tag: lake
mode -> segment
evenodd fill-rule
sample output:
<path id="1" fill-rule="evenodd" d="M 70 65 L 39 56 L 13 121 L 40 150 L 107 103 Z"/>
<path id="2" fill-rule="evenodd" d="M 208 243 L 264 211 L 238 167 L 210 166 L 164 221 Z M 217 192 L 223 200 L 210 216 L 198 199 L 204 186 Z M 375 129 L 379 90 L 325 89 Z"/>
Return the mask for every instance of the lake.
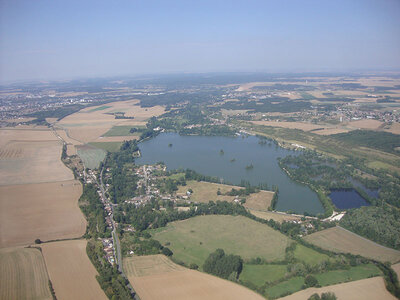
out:
<path id="1" fill-rule="evenodd" d="M 332 190 L 329 196 L 336 207 L 340 209 L 344 209 L 357 208 L 363 206 L 367 206 L 371 205 L 358 193 L 353 189 L 349 189 L 351 190 Z"/>
<path id="2" fill-rule="evenodd" d="M 297 155 L 298 152 L 281 148 L 273 143 L 260 145 L 258 138 L 253 136 L 245 137 L 217 137 L 195 136 L 181 136 L 175 133 L 163 133 L 152 139 L 139 143 L 141 157 L 135 161 L 139 164 L 152 164 L 163 161 L 169 170 L 181 168 L 194 170 L 200 174 L 218 177 L 229 183 L 238 184 L 244 179 L 255 185 L 266 182 L 270 188 L 273 184 L 279 187 L 279 196 L 276 209 L 280 211 L 292 211 L 298 213 L 307 212 L 313 214 L 323 213 L 324 209 L 315 192 L 306 186 L 295 182 L 279 167 L 277 158 L 289 155 Z M 253 168 L 245 168 L 253 164 Z"/>

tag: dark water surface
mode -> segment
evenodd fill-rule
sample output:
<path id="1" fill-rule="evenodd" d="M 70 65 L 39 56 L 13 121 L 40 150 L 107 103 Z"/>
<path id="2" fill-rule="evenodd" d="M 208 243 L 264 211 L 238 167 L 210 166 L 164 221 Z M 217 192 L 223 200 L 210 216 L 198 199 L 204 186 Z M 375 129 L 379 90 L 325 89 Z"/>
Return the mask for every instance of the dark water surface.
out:
<path id="1" fill-rule="evenodd" d="M 329 196 L 334 204 L 337 208 L 342 209 L 357 208 L 363 206 L 369 206 L 370 204 L 363 198 L 353 189 L 349 190 L 333 190 L 330 194 Z"/>
<path id="2" fill-rule="evenodd" d="M 192 136 L 181 136 L 175 133 L 165 133 L 139 144 L 142 156 L 135 161 L 139 164 L 152 164 L 163 161 L 169 170 L 180 168 L 192 169 L 201 174 L 218 177 L 232 184 L 240 184 L 242 179 L 249 181 L 253 186 L 262 183 L 267 183 L 270 188 L 273 184 L 279 187 L 279 200 L 275 209 L 281 211 L 293 211 L 297 213 L 302 213 L 306 212 L 314 214 L 323 213 L 324 209 L 317 196 L 311 189 L 292 180 L 287 175 L 278 165 L 277 158 L 298 154 L 294 151 L 287 150 L 273 144 L 260 145 L 257 138 L 253 136 L 244 138 Z M 246 169 L 251 163 L 255 167 L 251 169 Z"/>

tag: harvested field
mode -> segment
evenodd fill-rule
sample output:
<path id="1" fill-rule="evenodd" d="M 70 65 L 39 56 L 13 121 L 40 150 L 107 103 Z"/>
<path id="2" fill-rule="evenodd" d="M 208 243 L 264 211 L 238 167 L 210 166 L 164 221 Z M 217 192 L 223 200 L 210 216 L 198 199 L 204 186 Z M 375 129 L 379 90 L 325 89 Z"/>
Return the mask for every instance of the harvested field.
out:
<path id="1" fill-rule="evenodd" d="M 377 120 L 369 119 L 364 119 L 362 120 L 352 121 L 348 123 L 347 124 L 348 127 L 351 127 L 357 129 L 377 130 L 381 129 L 384 124 L 383 122 Z"/>
<path id="2" fill-rule="evenodd" d="M 382 277 L 375 277 L 351 282 L 334 285 L 320 288 L 310 288 L 279 299 L 282 300 L 301 300 L 308 299 L 312 294 L 316 293 L 320 294 L 324 292 L 334 292 L 338 299 L 343 300 L 362 300 L 369 299 L 392 300 L 397 299 L 387 291 L 385 287 L 384 281 Z"/>
<path id="3" fill-rule="evenodd" d="M 47 240 L 67 238 L 74 238 L 82 236 L 85 232 L 86 228 L 86 221 L 78 206 L 78 200 L 82 192 L 81 182 L 74 180 L 69 181 L 48 183 L 0 186 L 0 247 L 6 247 L 18 245 L 25 245 L 33 243 L 36 238 L 43 240 Z"/>
<path id="4" fill-rule="evenodd" d="M 168 242 L 170 243 L 168 247 L 173 251 L 174 257 L 190 265 L 190 263 L 195 263 L 201 267 L 209 254 L 219 248 L 224 249 L 226 253 L 239 255 L 244 259 L 260 257 L 270 261 L 283 259 L 289 240 L 286 236 L 264 224 L 259 223 L 243 216 L 215 215 L 210 215 L 206 216 L 199 216 L 186 220 L 169 223 L 166 227 L 155 230 L 153 234 L 153 238 L 160 241 L 164 245 Z"/>
<path id="5" fill-rule="evenodd" d="M 76 148 L 75 146 L 79 145 L 83 144 L 82 143 L 69 137 L 67 131 L 66 131 L 62 129 L 57 129 L 56 132 L 64 141 L 66 144 L 67 142 L 67 155 L 71 156 L 72 155 L 76 155 L 77 153 Z"/>
<path id="6" fill-rule="evenodd" d="M 318 129 L 327 128 L 327 126 L 314 124 L 310 123 L 296 122 L 287 122 L 283 121 L 279 122 L 273 121 L 252 121 L 251 123 L 258 125 L 269 126 L 286 128 L 293 129 L 299 129 L 305 131 L 309 131 Z"/>
<path id="7" fill-rule="evenodd" d="M 261 211 L 250 209 L 250 213 L 257 217 L 262 219 L 267 220 L 273 219 L 275 221 L 279 222 L 295 220 L 300 220 L 300 217 L 282 213 L 266 211 Z"/>
<path id="8" fill-rule="evenodd" d="M 395 123 L 392 124 L 389 129 L 388 129 L 384 131 L 390 132 L 394 134 L 400 134 L 400 123 L 395 122 Z"/>
<path id="9" fill-rule="evenodd" d="M 244 205 L 245 208 L 262 211 L 266 211 L 271 204 L 274 194 L 274 192 L 266 191 L 261 191 L 258 193 L 253 193 L 246 197 L 246 201 Z"/>
<path id="10" fill-rule="evenodd" d="M 73 174 L 60 160 L 62 148 L 62 143 L 51 130 L 24 130 L 10 129 L 8 130 L 0 130 L 0 185 L 8 185 L 32 183 L 37 183 L 69 180 L 73 179 Z"/>
<path id="11" fill-rule="evenodd" d="M 68 130 L 70 137 L 85 143 L 93 142 L 101 136 L 105 134 L 114 126 L 136 126 L 134 125 L 144 126 L 150 117 L 160 115 L 165 112 L 164 107 L 158 106 L 145 108 L 139 107 L 139 100 L 131 100 L 127 101 L 113 102 L 107 104 L 83 109 L 76 113 L 70 115 L 59 121 L 57 125 Z M 124 113 L 126 117 L 134 117 L 134 119 L 115 119 L 113 113 L 120 112 Z"/>
<path id="12" fill-rule="evenodd" d="M 17 299 L 52 299 L 48 284 L 49 279 L 43 257 L 40 251 L 34 248 L 8 248 L 0 250 L 0 300 Z"/>
<path id="13" fill-rule="evenodd" d="M 360 255 L 385 262 L 385 261 L 396 262 L 400 261 L 400 251 L 399 251 L 382 246 L 344 229 L 340 227 L 335 227 L 323 230 L 304 237 L 306 241 L 314 244 L 322 248 L 336 252 L 351 253 L 356 255 Z"/>
<path id="14" fill-rule="evenodd" d="M 100 161 L 101 163 L 104 159 L 106 155 L 106 151 L 103 150 L 89 145 L 84 145 L 80 146 L 77 146 L 77 153 L 82 160 L 86 168 L 94 169 L 99 167 Z"/>
<path id="15" fill-rule="evenodd" d="M 143 256 L 124 259 L 124 265 L 129 281 L 142 300 L 152 300 L 165 299 L 163 300 L 209 299 L 213 300 L 232 299 L 264 299 L 263 297 L 248 289 L 235 283 L 193 270 L 186 269 L 174 264 L 165 257 L 157 255 L 158 256 Z"/>
<path id="16" fill-rule="evenodd" d="M 135 256 L 128 258 L 124 259 L 123 263 L 124 267 L 124 271 L 129 275 L 137 277 L 152 275 L 156 275 L 174 271 L 181 271 L 186 269 L 174 263 L 164 255 L 158 254 L 160 255 L 140 256 Z"/>
<path id="17" fill-rule="evenodd" d="M 86 240 L 72 240 L 42 244 L 41 247 L 48 271 L 50 279 L 53 285 L 57 299 L 107 299 L 95 277 L 97 272 L 86 254 Z"/>

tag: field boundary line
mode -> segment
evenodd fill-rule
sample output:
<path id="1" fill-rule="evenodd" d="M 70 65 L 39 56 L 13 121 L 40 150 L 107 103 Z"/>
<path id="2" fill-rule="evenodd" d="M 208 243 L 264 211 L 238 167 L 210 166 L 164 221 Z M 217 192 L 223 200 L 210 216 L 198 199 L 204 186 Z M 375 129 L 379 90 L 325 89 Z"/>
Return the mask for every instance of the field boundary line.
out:
<path id="1" fill-rule="evenodd" d="M 345 228 L 338 225 L 335 227 L 337 227 L 354 235 L 366 241 L 373 243 L 378 246 L 382 248 L 387 250 L 391 250 L 398 251 L 400 255 L 400 251 L 396 249 L 385 246 L 368 239 L 349 230 Z"/>

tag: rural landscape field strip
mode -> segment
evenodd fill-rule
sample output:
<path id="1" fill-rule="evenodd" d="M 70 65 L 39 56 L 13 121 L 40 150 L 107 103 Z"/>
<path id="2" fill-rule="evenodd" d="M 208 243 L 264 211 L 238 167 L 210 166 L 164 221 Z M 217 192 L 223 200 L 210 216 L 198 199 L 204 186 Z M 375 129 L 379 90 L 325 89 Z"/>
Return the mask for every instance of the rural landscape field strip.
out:
<path id="1" fill-rule="evenodd" d="M 265 225 L 242 216 L 209 215 L 196 217 L 187 220 L 170 223 L 165 227 L 154 234 L 154 239 L 158 240 L 163 244 L 169 243 L 168 247 L 174 252 L 174 257 L 187 263 L 195 263 L 201 267 L 209 254 L 219 248 L 223 249 L 228 253 L 239 255 L 243 258 L 261 257 L 269 261 L 283 259 L 286 247 L 289 243 L 289 239 L 279 232 Z"/>
<path id="2" fill-rule="evenodd" d="M 198 271 L 181 268 L 172 263 L 167 261 L 169 259 L 151 259 L 155 256 L 143 256 L 135 258 L 127 258 L 124 262 L 124 266 L 127 271 L 127 275 L 130 282 L 142 300 L 156 300 L 160 299 L 171 300 L 202 299 L 219 300 L 238 299 L 260 300 L 265 298 L 248 289 L 235 283 L 212 276 Z M 145 263 L 139 264 L 141 259 L 145 260 Z M 130 267 L 131 264 L 137 264 L 137 267 Z M 151 266 L 151 262 L 154 262 L 154 267 Z M 142 272 L 140 266 L 145 269 Z M 137 277 L 136 274 L 143 274 Z M 165 264 L 168 266 L 161 266 Z"/>
<path id="3" fill-rule="evenodd" d="M 335 227 L 314 233 L 305 237 L 305 240 L 322 248 L 336 252 L 351 253 L 357 255 L 361 255 L 370 258 L 385 262 L 388 261 L 393 263 L 400 261 L 400 251 L 388 248 L 373 242 L 346 230 L 340 227 Z"/>
<path id="4" fill-rule="evenodd" d="M 309 288 L 305 290 L 300 291 L 288 296 L 278 299 L 281 300 L 301 300 L 308 299 L 312 294 L 316 293 L 320 294 L 326 292 L 334 292 L 338 299 L 343 300 L 363 300 L 368 299 L 391 300 L 395 300 L 396 298 L 386 290 L 384 281 L 382 277 L 375 277 L 373 278 L 363 279 L 361 280 L 338 284 L 320 288 Z"/>
<path id="5" fill-rule="evenodd" d="M 37 239 L 46 240 L 81 237 L 85 233 L 86 227 L 86 221 L 78 206 L 78 200 L 82 192 L 82 186 L 80 182 L 76 180 L 58 182 L 18 185 L 0 186 L 0 247 L 6 247 L 31 244 Z"/>
<path id="6" fill-rule="evenodd" d="M 0 250 L 0 300 L 19 299 L 52 299 L 48 283 L 49 278 L 48 277 L 46 267 L 41 253 L 38 249 L 32 248 L 5 248 Z"/>
<path id="7" fill-rule="evenodd" d="M 50 279 L 52 282 L 57 298 L 61 300 L 74 299 L 108 299 L 100 287 L 95 277 L 97 273 L 86 253 L 87 240 L 70 240 L 43 244 L 39 247 L 41 247 L 46 264 Z"/>

